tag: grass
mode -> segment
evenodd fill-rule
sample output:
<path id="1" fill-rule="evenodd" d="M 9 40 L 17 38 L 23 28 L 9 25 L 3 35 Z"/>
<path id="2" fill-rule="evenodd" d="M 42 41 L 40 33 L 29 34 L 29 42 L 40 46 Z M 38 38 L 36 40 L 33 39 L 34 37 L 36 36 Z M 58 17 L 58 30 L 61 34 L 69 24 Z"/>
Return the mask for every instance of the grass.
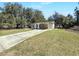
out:
<path id="1" fill-rule="evenodd" d="M 26 29 L 28 28 L 24 29 L 14 29 L 4 30 L 0 30 L 0 36 L 11 34 L 22 32 L 24 32 L 29 30 L 31 29 Z"/>
<path id="2" fill-rule="evenodd" d="M 73 56 L 76 55 L 76 56 L 79 55 L 79 34 L 73 33 L 75 32 L 70 32 L 63 30 L 59 30 L 55 29 L 57 30 L 51 30 L 46 32 L 33 37 L 28 39 L 29 40 L 26 40 L 23 42 L 13 47 L 12 48 L 5 51 L 1 53 L 0 54 L 1 55 L 20 55 L 18 56 L 22 55 L 20 56 L 25 55 L 27 55 L 32 56 L 30 55 L 34 56 L 38 56 L 36 55 L 43 56 L 58 56 L 56 55 L 61 56 L 66 55 L 64 56 L 70 55 L 68 56 L 73 55 Z"/>

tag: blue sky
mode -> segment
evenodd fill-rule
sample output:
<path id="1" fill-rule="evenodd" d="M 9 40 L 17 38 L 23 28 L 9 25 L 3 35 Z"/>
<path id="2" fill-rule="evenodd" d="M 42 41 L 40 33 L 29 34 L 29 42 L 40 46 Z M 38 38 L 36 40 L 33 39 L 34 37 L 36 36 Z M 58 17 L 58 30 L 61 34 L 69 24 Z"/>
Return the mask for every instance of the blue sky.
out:
<path id="1" fill-rule="evenodd" d="M 66 16 L 68 14 L 72 14 L 73 15 L 75 7 L 79 5 L 78 4 L 77 2 L 46 2 L 48 3 L 44 2 L 18 2 L 21 4 L 25 7 L 27 8 L 28 7 L 35 9 L 41 10 L 43 13 L 45 17 L 46 18 L 47 18 L 51 15 L 54 14 L 55 11 Z M 0 2 L 0 6 L 3 7 L 4 6 L 4 2 Z"/>

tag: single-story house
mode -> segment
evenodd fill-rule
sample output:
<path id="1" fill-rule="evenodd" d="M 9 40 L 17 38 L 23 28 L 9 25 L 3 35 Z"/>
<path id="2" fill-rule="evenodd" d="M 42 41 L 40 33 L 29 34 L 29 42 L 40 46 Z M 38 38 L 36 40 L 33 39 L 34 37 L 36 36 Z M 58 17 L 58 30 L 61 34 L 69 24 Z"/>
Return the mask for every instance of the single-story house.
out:
<path id="1" fill-rule="evenodd" d="M 31 26 L 32 29 L 54 29 L 55 27 L 55 23 L 53 22 L 41 22 L 37 23 L 32 23 Z"/>

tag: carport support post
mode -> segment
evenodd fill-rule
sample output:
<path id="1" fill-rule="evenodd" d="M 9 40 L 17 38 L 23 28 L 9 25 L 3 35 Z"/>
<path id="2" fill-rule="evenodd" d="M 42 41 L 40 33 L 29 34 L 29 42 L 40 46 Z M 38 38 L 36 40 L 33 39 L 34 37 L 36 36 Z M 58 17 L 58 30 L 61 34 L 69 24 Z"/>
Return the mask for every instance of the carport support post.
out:
<path id="1" fill-rule="evenodd" d="M 36 29 L 36 24 L 34 24 L 34 29 Z"/>
<path id="2" fill-rule="evenodd" d="M 38 24 L 38 30 L 39 28 L 39 22 Z"/>

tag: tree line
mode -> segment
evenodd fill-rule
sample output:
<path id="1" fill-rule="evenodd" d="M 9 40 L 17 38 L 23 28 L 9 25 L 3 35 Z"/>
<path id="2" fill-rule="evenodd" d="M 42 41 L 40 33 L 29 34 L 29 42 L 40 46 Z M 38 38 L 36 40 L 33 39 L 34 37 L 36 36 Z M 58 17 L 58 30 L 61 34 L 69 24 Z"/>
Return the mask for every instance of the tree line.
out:
<path id="1" fill-rule="evenodd" d="M 27 24 L 29 27 L 29 24 L 37 22 L 41 22 L 45 21 L 45 19 L 43 15 L 42 11 L 30 8 L 26 8 L 21 5 L 22 4 L 16 3 L 5 3 L 3 9 L 1 6 L 0 8 L 1 12 L 0 13 L 0 28 L 22 28 L 26 27 Z"/>
<path id="2" fill-rule="evenodd" d="M 73 19 L 73 16 L 69 14 L 66 16 L 60 14 L 56 12 L 54 13 L 56 14 L 54 14 L 48 18 L 48 21 L 55 21 L 55 26 L 58 28 L 69 28 L 75 25 L 76 21 L 74 17 Z"/>
<path id="3" fill-rule="evenodd" d="M 59 12 L 55 12 L 52 16 L 48 17 L 48 19 L 46 20 L 42 12 L 42 11 L 31 8 L 26 7 L 28 8 L 26 8 L 20 4 L 18 3 L 6 3 L 5 2 L 4 7 L 0 7 L 0 12 L 1 10 L 0 15 L 0 29 L 7 28 L 11 29 L 14 28 L 25 28 L 27 25 L 29 28 L 31 23 L 43 22 L 50 21 L 54 21 L 55 22 L 55 26 L 58 28 L 69 28 L 76 25 L 79 25 L 79 10 L 77 6 L 74 10 L 74 13 L 75 17 L 73 17 L 73 16 L 69 14 L 66 16 L 63 15 L 58 13 Z"/>
<path id="4" fill-rule="evenodd" d="M 55 21 L 55 26 L 58 28 L 70 28 L 74 26 L 79 26 L 79 10 L 77 6 L 74 10 L 74 17 L 70 14 L 69 14 L 66 16 L 63 15 L 58 13 L 59 12 L 56 12 L 51 16 L 48 18 L 48 21 Z"/>

